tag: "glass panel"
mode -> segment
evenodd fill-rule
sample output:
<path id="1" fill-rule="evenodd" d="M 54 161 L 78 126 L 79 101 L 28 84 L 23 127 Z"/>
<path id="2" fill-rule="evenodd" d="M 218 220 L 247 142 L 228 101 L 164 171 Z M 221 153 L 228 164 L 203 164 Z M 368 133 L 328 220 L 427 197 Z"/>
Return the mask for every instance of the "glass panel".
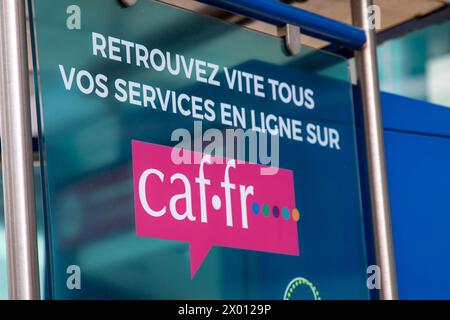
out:
<path id="1" fill-rule="evenodd" d="M 40 111 L 43 128 L 40 138 L 45 151 L 46 178 L 51 235 L 53 296 L 59 299 L 133 298 L 154 299 L 281 299 L 285 298 L 367 299 L 365 249 L 357 164 L 352 102 L 347 63 L 340 58 L 304 47 L 298 57 L 287 56 L 279 39 L 153 1 L 139 1 L 135 7 L 123 8 L 115 1 L 36 0 L 34 5 L 42 107 Z M 143 195 L 136 190 L 142 163 L 154 162 L 184 171 L 189 165 L 175 166 L 162 158 L 164 146 L 173 147 L 179 143 L 170 138 L 176 130 L 185 129 L 199 152 L 205 142 L 195 129 L 194 121 L 203 117 L 203 132 L 214 127 L 220 133 L 231 127 L 261 129 L 261 112 L 273 136 L 283 135 L 269 144 L 270 163 L 261 158 L 238 157 L 243 160 L 279 166 L 287 184 L 273 183 L 279 175 L 255 177 L 255 197 L 265 193 L 269 207 L 263 207 L 264 199 L 257 203 L 243 202 L 248 205 L 248 227 L 238 224 L 226 229 L 224 215 L 209 213 L 208 220 L 224 222 L 217 228 L 200 221 L 200 182 L 191 181 L 195 221 L 173 219 L 168 212 L 161 219 L 145 214 L 145 232 L 151 229 L 156 235 L 136 236 L 139 212 L 146 210 L 142 199 L 149 196 L 145 179 Z M 189 234 L 192 239 L 215 242 L 196 273 L 191 278 L 191 265 L 196 258 L 189 250 L 188 239 L 180 240 L 194 225 L 203 231 Z M 228 88 L 225 68 L 229 68 L 228 81 L 232 82 L 233 70 L 241 70 L 242 90 Z M 140 160 L 132 153 L 132 140 L 153 144 L 141 144 L 148 153 Z M 161 201 L 171 190 L 169 184 L 151 191 L 160 195 L 153 201 Z M 216 175 L 223 167 L 211 165 L 204 171 L 207 178 Z M 210 195 L 216 211 L 227 199 Z M 257 166 L 246 162 L 246 180 Z M 220 158 L 228 146 L 221 145 L 213 154 Z M 172 73 L 167 68 L 166 51 L 171 53 Z M 270 78 L 290 85 L 275 84 L 275 98 Z M 177 226 L 171 229 L 163 226 L 161 220 Z M 76 20 L 78 11 L 82 16 L 78 30 Z M 262 82 L 262 88 L 255 88 L 256 77 Z M 298 102 L 292 101 L 291 83 Z M 244 172 L 237 166 L 231 175 Z M 232 195 L 232 207 L 236 198 L 237 186 Z M 245 144 L 245 156 L 253 146 Z M 293 204 L 284 210 L 283 200 Z M 242 117 L 231 117 L 227 109 Z M 279 140 L 279 155 L 275 150 Z M 138 178 L 133 180 L 133 168 Z M 274 124 L 279 124 L 277 135 Z"/>
<path id="2" fill-rule="evenodd" d="M 450 32 L 450 21 L 440 25 L 436 25 L 428 28 L 411 33 L 398 39 L 391 40 L 380 46 L 378 50 L 379 58 L 380 80 L 382 90 L 421 100 L 446 106 L 450 106 Z"/>

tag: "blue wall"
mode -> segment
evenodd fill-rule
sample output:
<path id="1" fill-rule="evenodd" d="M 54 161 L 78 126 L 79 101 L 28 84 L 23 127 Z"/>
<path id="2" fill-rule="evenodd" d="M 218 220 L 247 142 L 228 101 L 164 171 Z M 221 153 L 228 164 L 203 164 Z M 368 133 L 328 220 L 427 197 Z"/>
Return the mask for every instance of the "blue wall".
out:
<path id="1" fill-rule="evenodd" d="M 450 299 L 450 274 L 447 269 L 450 264 L 450 108 L 441 107 L 424 102 L 389 94 L 383 93 L 382 96 L 387 166 L 392 215 L 392 220 L 400 299 Z"/>

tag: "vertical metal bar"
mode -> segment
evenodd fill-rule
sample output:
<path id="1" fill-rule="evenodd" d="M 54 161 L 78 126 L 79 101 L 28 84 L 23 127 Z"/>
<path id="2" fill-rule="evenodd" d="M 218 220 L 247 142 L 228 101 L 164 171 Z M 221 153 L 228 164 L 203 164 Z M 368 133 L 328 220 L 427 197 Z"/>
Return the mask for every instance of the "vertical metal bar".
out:
<path id="1" fill-rule="evenodd" d="M 393 243 L 391 227 L 390 209 L 386 170 L 382 120 L 381 109 L 376 48 L 374 32 L 370 25 L 368 8 L 372 4 L 372 0 L 352 0 L 352 13 L 354 24 L 365 31 L 367 40 L 366 45 L 355 53 L 358 81 L 362 93 L 365 135 L 368 166 L 373 228 L 377 263 L 381 270 L 381 278 L 380 299 L 387 300 L 398 299 Z"/>
<path id="2" fill-rule="evenodd" d="M 29 78 L 27 58 L 27 41 L 25 0 L 0 0 L 0 109 L 2 161 L 7 249 L 9 299 L 39 299 L 39 275 L 37 246 L 34 183 L 30 104 Z"/>

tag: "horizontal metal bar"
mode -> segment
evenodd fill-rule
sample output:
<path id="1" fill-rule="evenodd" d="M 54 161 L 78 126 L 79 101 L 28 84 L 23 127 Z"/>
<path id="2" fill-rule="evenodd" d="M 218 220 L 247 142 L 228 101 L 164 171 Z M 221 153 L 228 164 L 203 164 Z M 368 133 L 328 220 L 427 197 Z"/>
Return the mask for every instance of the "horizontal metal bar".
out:
<path id="1" fill-rule="evenodd" d="M 296 25 L 300 27 L 303 34 L 346 47 L 355 50 L 359 49 L 366 43 L 366 36 L 362 29 L 331 19 L 292 6 L 287 4 L 272 0 L 195 0 L 197 1 L 230 11 L 272 24 L 280 26 L 288 24 Z"/>

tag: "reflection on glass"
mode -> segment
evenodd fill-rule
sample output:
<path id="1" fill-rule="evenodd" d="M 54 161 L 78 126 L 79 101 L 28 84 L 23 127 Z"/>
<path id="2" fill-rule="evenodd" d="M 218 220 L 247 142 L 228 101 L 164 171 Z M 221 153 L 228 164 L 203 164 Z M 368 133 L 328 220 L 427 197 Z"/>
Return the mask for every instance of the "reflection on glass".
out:
<path id="1" fill-rule="evenodd" d="M 437 25 L 413 32 L 398 39 L 391 40 L 380 46 L 378 50 L 381 88 L 384 91 L 390 92 L 417 99 L 446 106 L 450 106 L 449 86 L 450 76 L 450 21 L 439 25 Z"/>
<path id="2" fill-rule="evenodd" d="M 51 231 L 53 297 L 60 299 L 133 298 L 144 299 L 282 299 L 286 287 L 293 278 L 301 275 L 314 282 L 324 299 L 343 298 L 367 299 L 366 276 L 366 262 L 358 181 L 353 116 L 347 63 L 342 59 L 304 47 L 300 56 L 292 57 L 284 53 L 282 40 L 177 9 L 152 1 L 141 1 L 133 8 L 122 8 L 115 0 L 78 1 L 83 13 L 82 30 L 67 30 L 65 10 L 73 1 L 38 0 L 34 3 L 42 101 L 41 112 L 44 133 L 40 138 L 45 150 L 46 180 Z M 299 257 L 277 255 L 225 248 L 213 248 L 194 279 L 190 280 L 188 244 L 174 241 L 135 237 L 131 157 L 131 139 L 172 146 L 171 133 L 178 128 L 193 130 L 193 118 L 121 103 L 111 97 L 104 99 L 75 91 L 65 91 L 58 64 L 124 79 L 221 101 L 228 101 L 264 112 L 275 112 L 288 118 L 312 121 L 321 125 L 331 125 L 341 131 L 343 152 L 334 153 L 324 148 L 316 148 L 285 139 L 280 142 L 280 166 L 294 171 L 297 194 L 303 217 L 299 226 L 299 240 L 304 249 Z M 91 55 L 91 31 L 104 34 L 212 62 L 225 66 L 276 77 L 299 84 L 305 83 L 318 89 L 325 83 L 327 90 L 316 96 L 321 112 L 309 112 L 304 108 L 294 108 L 265 100 L 201 85 L 197 82 L 99 58 Z M 81 268 L 81 290 L 68 290 L 66 268 L 74 264 Z M 225 129 L 218 121 L 204 123 L 204 129 L 211 127 Z M 320 194 L 328 195 L 326 201 L 321 200 Z M 306 292 L 303 298 L 312 298 Z"/>

